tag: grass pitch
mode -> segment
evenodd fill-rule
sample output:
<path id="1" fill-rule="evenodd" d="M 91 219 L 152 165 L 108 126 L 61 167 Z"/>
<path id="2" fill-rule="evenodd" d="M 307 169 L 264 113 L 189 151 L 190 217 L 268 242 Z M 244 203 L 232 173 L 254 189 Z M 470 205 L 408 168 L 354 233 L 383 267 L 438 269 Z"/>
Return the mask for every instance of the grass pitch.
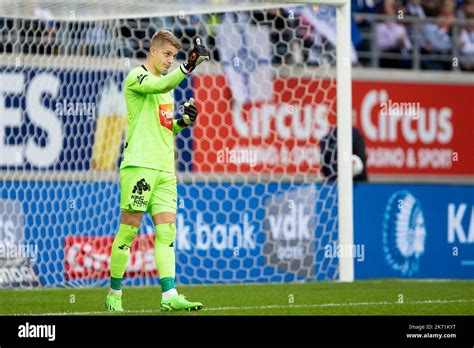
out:
<path id="1" fill-rule="evenodd" d="M 126 311 L 122 314 L 108 313 L 104 311 L 104 301 L 107 288 L 65 289 L 6 290 L 0 290 L 0 315 L 161 315 L 219 315 L 278 315 L 282 316 L 295 315 L 474 315 L 474 281 L 448 281 L 394 280 L 381 280 L 359 281 L 351 283 L 322 282 L 285 284 L 202 285 L 192 286 L 179 286 L 177 290 L 193 301 L 201 301 L 204 305 L 204 310 L 197 312 L 160 312 L 159 307 L 161 292 L 158 287 L 125 288 L 123 294 L 123 306 Z"/>

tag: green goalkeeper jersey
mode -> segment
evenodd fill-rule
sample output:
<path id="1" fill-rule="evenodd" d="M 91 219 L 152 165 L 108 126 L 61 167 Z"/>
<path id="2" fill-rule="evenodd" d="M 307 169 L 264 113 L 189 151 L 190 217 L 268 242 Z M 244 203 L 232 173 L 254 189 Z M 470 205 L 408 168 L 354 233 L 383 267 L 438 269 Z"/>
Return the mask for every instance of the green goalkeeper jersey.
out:
<path id="1" fill-rule="evenodd" d="M 175 172 L 174 146 L 174 136 L 181 128 L 174 119 L 174 102 L 173 89 L 187 76 L 178 68 L 174 70 L 165 76 L 158 77 L 147 71 L 144 65 L 131 70 L 125 79 L 124 92 L 127 109 L 127 119 L 128 133 L 120 168 L 132 166 L 151 168 L 167 172 Z"/>

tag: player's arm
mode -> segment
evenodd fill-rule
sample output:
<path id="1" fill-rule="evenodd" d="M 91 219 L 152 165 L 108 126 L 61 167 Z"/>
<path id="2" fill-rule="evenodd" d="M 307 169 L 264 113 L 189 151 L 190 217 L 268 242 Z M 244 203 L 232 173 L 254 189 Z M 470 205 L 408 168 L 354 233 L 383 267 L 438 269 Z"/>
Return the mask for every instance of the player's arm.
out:
<path id="1" fill-rule="evenodd" d="M 194 99 L 190 97 L 190 100 L 184 104 L 184 110 L 183 115 L 182 117 L 178 119 L 173 121 L 173 133 L 175 134 L 187 127 L 192 125 L 194 124 L 196 120 L 198 115 L 198 111 L 194 104 Z"/>
<path id="2" fill-rule="evenodd" d="M 209 60 L 209 53 L 205 47 L 201 43 L 200 37 L 195 40 L 195 46 L 189 55 L 188 59 L 177 68 L 172 71 L 162 78 L 159 78 L 148 72 L 144 72 L 139 74 L 128 75 L 126 83 L 126 88 L 135 92 L 143 94 L 159 94 L 166 93 L 178 86 L 180 82 L 200 64 L 204 61 Z"/>
<path id="3" fill-rule="evenodd" d="M 165 76 L 161 78 L 159 78 L 149 72 L 143 71 L 143 73 L 137 74 L 130 74 L 127 78 L 126 84 L 125 88 L 134 92 L 142 94 L 159 94 L 166 93 L 173 89 L 177 87 L 182 80 L 187 76 L 180 68 L 176 68 Z"/>

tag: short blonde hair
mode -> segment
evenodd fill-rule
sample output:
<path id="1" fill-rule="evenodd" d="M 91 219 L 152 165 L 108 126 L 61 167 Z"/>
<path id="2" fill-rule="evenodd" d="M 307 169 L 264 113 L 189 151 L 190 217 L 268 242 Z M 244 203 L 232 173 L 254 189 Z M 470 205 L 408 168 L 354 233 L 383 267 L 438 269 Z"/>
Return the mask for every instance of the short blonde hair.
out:
<path id="1" fill-rule="evenodd" d="M 181 49 L 181 44 L 177 38 L 169 31 L 167 30 L 161 29 L 152 36 L 150 48 L 151 47 L 159 47 L 165 43 L 168 43 L 172 45 L 177 49 Z"/>

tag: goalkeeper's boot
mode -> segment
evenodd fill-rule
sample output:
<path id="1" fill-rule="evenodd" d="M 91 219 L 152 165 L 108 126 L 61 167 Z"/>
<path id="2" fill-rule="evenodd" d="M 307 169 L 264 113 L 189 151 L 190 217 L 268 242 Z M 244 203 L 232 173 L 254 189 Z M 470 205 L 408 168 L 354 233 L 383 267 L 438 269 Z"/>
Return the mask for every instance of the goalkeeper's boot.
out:
<path id="1" fill-rule="evenodd" d="M 161 311 L 180 311 L 178 310 L 196 311 L 201 310 L 203 307 L 202 303 L 196 302 L 191 302 L 186 300 L 184 295 L 174 295 L 168 299 L 161 301 Z"/>
<path id="2" fill-rule="evenodd" d="M 105 304 L 107 311 L 112 312 L 123 312 L 121 295 L 115 294 L 108 294 L 105 301 Z"/>

